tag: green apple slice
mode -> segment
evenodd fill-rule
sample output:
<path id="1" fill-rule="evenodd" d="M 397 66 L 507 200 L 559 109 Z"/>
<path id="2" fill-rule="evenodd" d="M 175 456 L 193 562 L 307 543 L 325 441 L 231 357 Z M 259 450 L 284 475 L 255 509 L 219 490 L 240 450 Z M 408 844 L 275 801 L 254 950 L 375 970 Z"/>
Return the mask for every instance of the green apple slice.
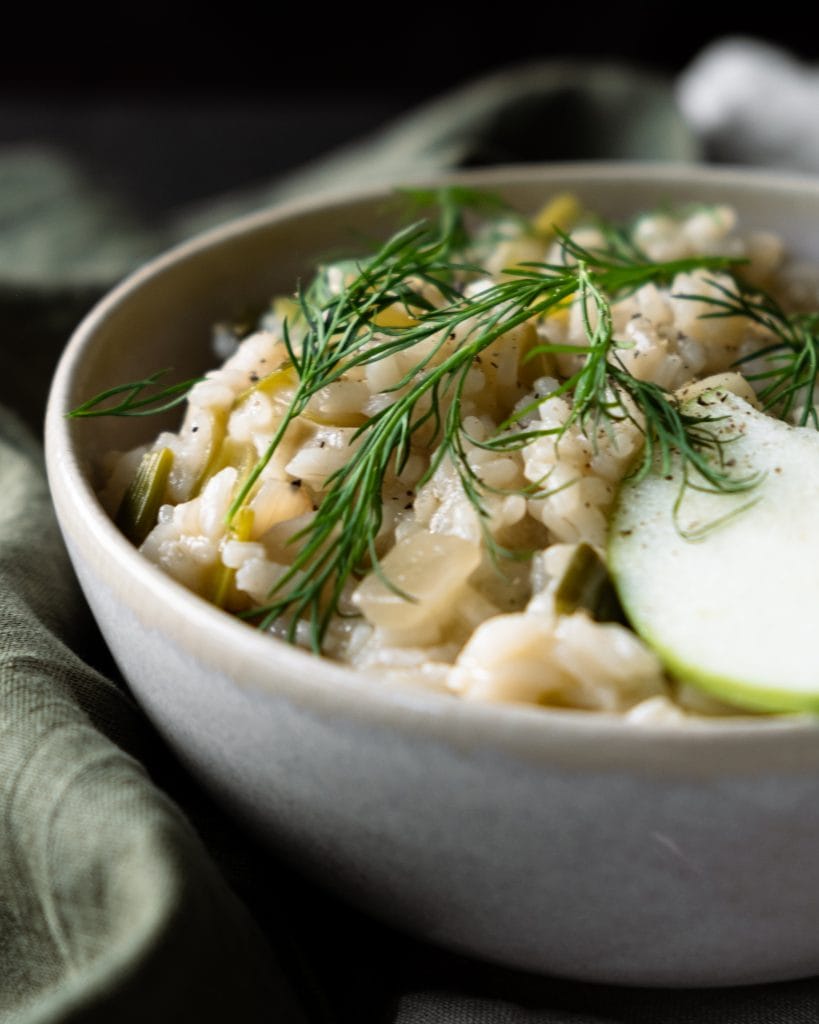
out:
<path id="1" fill-rule="evenodd" d="M 622 485 L 612 517 L 608 552 L 611 575 L 631 625 L 676 676 L 737 705 L 768 711 L 819 710 L 819 431 L 792 427 L 758 410 L 730 391 L 720 389 L 703 393 L 685 405 L 686 413 L 720 419 L 712 425 L 726 441 L 723 450 L 732 472 L 739 477 L 760 476 L 753 488 L 736 493 L 707 493 L 689 486 L 681 491 L 681 467 L 664 477 L 657 472 Z"/>

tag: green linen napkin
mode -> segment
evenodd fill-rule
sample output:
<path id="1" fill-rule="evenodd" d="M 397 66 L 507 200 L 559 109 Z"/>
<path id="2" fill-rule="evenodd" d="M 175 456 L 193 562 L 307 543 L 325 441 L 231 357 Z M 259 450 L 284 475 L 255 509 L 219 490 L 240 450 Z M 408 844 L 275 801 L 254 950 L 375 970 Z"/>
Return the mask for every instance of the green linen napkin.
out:
<path id="1" fill-rule="evenodd" d="M 267 1021 L 274 1006 L 286 1020 L 303 1020 L 266 942 L 227 886 L 182 812 L 154 785 L 137 757 L 150 758 L 155 741 L 129 696 L 80 659 L 73 648 L 82 645 L 86 610 L 77 590 L 53 517 L 38 446 L 11 413 L 2 411 L 0 423 L 0 822 L 0 1021 L 114 1020 L 118 1021 L 231 1019 L 238 1006 L 242 1020 Z"/>
<path id="2" fill-rule="evenodd" d="M 378 134 L 282 180 L 181 212 L 159 232 L 141 224 L 123 200 L 106 196 L 62 155 L 35 148 L 0 154 L 0 330 L 0 561 L 0 1022 L 56 1024 L 68 1021 L 281 1021 L 521 1024 L 534 1022 L 677 1021 L 732 1021 L 817 1020 L 814 985 L 778 987 L 758 1013 L 751 997 L 631 992 L 545 980 L 482 967 L 395 935 L 336 905 L 243 837 L 189 783 L 118 682 L 74 582 L 52 515 L 37 440 L 49 377 L 69 330 L 96 296 L 144 257 L 206 225 L 294 194 L 366 182 L 407 181 L 455 167 L 485 163 L 602 156 L 694 159 L 699 148 L 677 113 L 669 84 L 623 69 L 560 63 L 505 71 L 425 106 Z"/>

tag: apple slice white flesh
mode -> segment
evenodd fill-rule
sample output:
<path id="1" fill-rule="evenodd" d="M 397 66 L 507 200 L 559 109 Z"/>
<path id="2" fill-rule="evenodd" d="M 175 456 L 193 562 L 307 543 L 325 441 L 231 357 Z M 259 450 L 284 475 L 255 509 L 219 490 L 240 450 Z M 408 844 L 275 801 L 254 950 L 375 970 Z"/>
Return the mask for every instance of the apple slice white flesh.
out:
<path id="1" fill-rule="evenodd" d="M 667 478 L 655 471 L 640 481 L 626 481 L 621 488 L 612 517 L 609 544 L 609 566 L 619 597 L 633 628 L 660 657 L 674 675 L 737 705 L 767 711 L 819 710 L 819 432 L 812 428 L 794 428 L 761 412 L 727 390 L 706 392 L 685 405 L 685 411 L 697 416 L 726 417 L 708 428 L 733 437 L 723 448 L 737 478 L 761 474 L 753 489 L 736 493 L 704 493 L 688 486 L 675 512 L 681 485 L 680 466 Z M 689 531 L 700 539 L 685 539 Z"/>

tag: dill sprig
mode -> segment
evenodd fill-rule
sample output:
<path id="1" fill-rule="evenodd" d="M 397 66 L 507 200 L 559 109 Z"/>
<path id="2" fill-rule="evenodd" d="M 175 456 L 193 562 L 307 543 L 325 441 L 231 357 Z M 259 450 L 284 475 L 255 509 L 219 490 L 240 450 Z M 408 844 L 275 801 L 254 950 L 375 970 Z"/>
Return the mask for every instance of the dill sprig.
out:
<path id="1" fill-rule="evenodd" d="M 469 239 L 462 214 L 471 194 L 462 189 L 442 189 L 438 196 L 440 211 L 437 225 L 421 220 L 397 232 L 370 259 L 357 262 L 351 279 L 338 290 L 329 285 L 326 273 L 318 275 L 306 292 L 299 290 L 300 337 L 294 337 L 292 326 L 285 320 L 282 338 L 299 379 L 295 393 L 268 447 L 238 491 L 228 514 L 229 523 L 240 509 L 281 442 L 290 424 L 303 412 L 315 394 L 336 381 L 353 368 L 379 359 L 390 352 L 390 346 L 372 344 L 376 335 L 390 335 L 395 330 L 378 325 L 378 315 L 396 303 L 414 317 L 430 315 L 435 309 L 425 292 L 425 286 L 436 290 L 444 299 L 456 300 L 461 296 L 456 286 L 460 278 L 479 269 L 463 260 L 463 250 Z"/>
<path id="2" fill-rule="evenodd" d="M 642 456 L 629 477 L 638 482 L 654 470 L 665 477 L 671 473 L 675 460 L 679 459 L 683 469 L 682 490 L 692 487 L 727 493 L 745 491 L 752 487 L 758 477 L 739 477 L 728 471 L 725 444 L 731 440 L 719 436 L 711 427 L 723 417 L 694 415 L 685 411 L 685 404 L 657 383 L 635 379 L 616 359 L 609 368 L 614 403 L 618 411 L 614 418 L 628 419 L 639 428 L 644 437 Z"/>
<path id="3" fill-rule="evenodd" d="M 312 309 L 309 295 L 302 297 L 302 314 L 310 329 L 301 352 L 316 344 L 319 357 L 291 355 L 304 381 L 270 447 L 233 505 L 237 511 L 285 433 L 286 425 L 305 408 L 310 396 L 349 370 L 430 340 L 426 353 L 392 389 L 395 398 L 357 430 L 349 460 L 325 480 L 323 497 L 312 521 L 291 539 L 298 546 L 293 560 L 272 591 L 270 602 L 247 613 L 264 628 L 286 615 L 289 639 L 294 640 L 299 620 L 308 620 L 313 650 L 318 652 L 349 580 L 371 570 L 381 574 L 376 543 L 382 520 L 382 488 L 390 469 L 400 472 L 420 431 L 425 429 L 425 448 L 436 447 L 420 486 L 449 458 L 496 554 L 510 554 L 494 545 L 486 527 L 485 488 L 470 465 L 460 409 L 466 378 L 478 355 L 514 327 L 545 314 L 577 296 L 581 305 L 588 342 L 585 346 L 543 344 L 533 351 L 581 355 L 583 366 L 552 394 L 533 403 L 532 408 L 557 394 L 572 393 L 570 422 L 557 428 L 498 435 L 498 447 L 517 447 L 535 436 L 563 431 L 577 419 L 586 432 L 595 432 L 601 423 L 628 418 L 641 425 L 651 454 L 657 447 L 667 458 L 674 449 L 716 487 L 734 490 L 731 476 L 703 454 L 714 437 L 703 430 L 702 420 L 682 414 L 667 391 L 637 381 L 610 359 L 615 348 L 609 297 L 623 295 L 649 281 L 669 281 L 678 273 L 700 268 L 722 270 L 736 263 L 725 257 L 701 257 L 654 263 L 623 247 L 587 250 L 559 232 L 564 256 L 563 264 L 532 263 L 509 270 L 505 279 L 470 297 L 455 290 L 441 290 L 448 300 L 438 307 L 408 298 L 416 313 L 416 323 L 404 328 L 373 330 L 369 311 L 382 300 L 373 300 L 374 286 L 343 295 L 344 320 L 328 320 L 325 308 Z M 398 283 L 391 279 L 386 296 L 393 296 Z M 626 407 L 626 394 L 637 410 Z"/>
<path id="4" fill-rule="evenodd" d="M 346 280 L 338 282 L 338 266 L 320 272 L 308 287 L 297 292 L 298 314 L 283 323 L 283 341 L 298 382 L 269 446 L 240 485 L 228 514 L 228 526 L 247 501 L 290 427 L 319 392 L 352 372 L 423 343 L 423 354 L 384 395 L 389 400 L 356 431 L 348 460 L 324 481 L 321 500 L 311 520 L 290 539 L 295 554 L 264 605 L 243 614 L 265 627 L 282 618 L 293 642 L 300 622 L 308 622 L 312 648 L 318 653 L 349 582 L 373 570 L 391 587 L 379 564 L 378 539 L 382 524 L 382 491 L 391 474 L 400 475 L 415 445 L 433 453 L 419 487 L 448 459 L 478 517 L 493 556 L 512 556 L 491 535 L 485 497 L 491 491 L 469 462 L 472 446 L 509 451 L 545 435 L 554 435 L 556 444 L 574 423 L 595 443 L 601 429 L 611 434 L 617 421 L 631 420 L 645 436 L 642 460 L 633 472 L 644 476 L 656 463 L 665 472 L 675 457 L 682 458 L 685 484 L 732 492 L 752 485 L 726 471 L 719 436 L 706 427 L 709 420 L 689 415 L 666 389 L 631 376 L 618 358 L 610 304 L 650 282 L 667 285 L 677 274 L 694 270 L 730 271 L 738 261 L 724 257 L 697 257 L 653 263 L 635 246 L 628 231 L 601 224 L 603 243 L 599 248 L 584 247 L 556 226 L 553 233 L 561 249 L 560 261 L 522 264 L 506 270 L 502 279 L 476 292 L 464 286 L 484 273 L 472 259 L 465 212 L 486 207 L 485 200 L 457 188 L 439 191 L 437 220 L 420 220 L 398 231 L 371 256 L 345 265 Z M 512 329 L 557 310 L 571 302 L 579 302 L 586 336 L 585 345 L 541 343 L 528 354 L 575 355 L 579 365 L 555 390 L 513 413 L 493 438 L 478 440 L 467 435 L 461 413 L 468 375 L 480 354 Z M 194 381 L 173 385 L 148 399 L 142 394 L 162 376 L 156 373 L 145 380 L 113 388 L 79 406 L 72 415 L 146 415 L 181 402 Z M 526 425 L 538 406 L 563 394 L 571 404 L 568 418 L 558 427 Z M 406 327 L 384 326 L 383 312 L 396 305 L 406 311 Z M 549 480 L 531 486 L 541 495 Z"/>
<path id="5" fill-rule="evenodd" d="M 765 369 L 746 374 L 748 381 L 759 382 L 757 393 L 763 408 L 774 410 L 781 419 L 788 419 L 796 407 L 802 406 L 796 423 L 803 427 L 810 424 L 819 430 L 819 422 L 814 395 L 819 376 L 819 313 L 786 313 L 774 297 L 760 290 L 750 290 L 737 281 L 735 291 L 719 281 L 711 279 L 710 283 L 721 295 L 683 295 L 679 297 L 701 300 L 716 308 L 702 317 L 711 319 L 742 316 L 759 324 L 777 340 L 739 359 L 735 365 L 740 366 L 761 359 L 769 363 Z"/>
<path id="6" fill-rule="evenodd" d="M 85 418 L 105 416 L 116 416 L 131 417 L 148 416 L 166 411 L 184 402 L 192 388 L 202 378 L 195 378 L 171 384 L 157 391 L 158 383 L 171 369 L 165 369 L 156 372 L 143 379 L 112 387 L 98 394 L 70 411 L 67 415 L 71 418 Z M 118 401 L 111 404 L 111 400 L 119 397 Z"/>
<path id="7" fill-rule="evenodd" d="M 628 476 L 637 482 L 653 471 L 669 476 L 676 458 L 682 465 L 681 494 L 689 487 L 728 493 L 748 490 L 757 482 L 755 476 L 739 477 L 729 471 L 725 457 L 725 438 L 718 437 L 710 426 L 721 417 L 693 415 L 688 413 L 675 395 L 656 383 L 635 378 L 625 367 L 618 355 L 609 300 L 584 261 L 577 264 L 577 297 L 589 345 L 583 351 L 586 359 L 580 369 L 556 388 L 516 412 L 513 418 L 524 418 L 555 397 L 571 394 L 571 405 L 568 416 L 559 426 L 499 434 L 482 446 L 496 450 L 520 449 L 537 437 L 554 434 L 557 442 L 575 422 L 595 446 L 601 429 L 610 434 L 617 421 L 629 421 L 640 431 L 644 440 L 641 457 Z M 572 347 L 545 344 L 532 349 L 531 354 L 564 352 Z M 574 255 L 588 257 L 588 253 L 572 245 Z M 666 277 L 671 265 L 665 264 Z M 511 426 L 511 419 L 501 426 Z"/>

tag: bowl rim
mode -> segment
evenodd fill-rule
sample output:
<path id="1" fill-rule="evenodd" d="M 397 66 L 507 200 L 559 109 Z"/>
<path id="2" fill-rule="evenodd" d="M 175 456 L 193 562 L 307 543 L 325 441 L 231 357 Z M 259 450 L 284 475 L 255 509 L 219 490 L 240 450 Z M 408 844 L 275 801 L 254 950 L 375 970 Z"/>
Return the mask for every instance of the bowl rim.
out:
<path id="1" fill-rule="evenodd" d="M 238 650 L 244 667 L 253 666 L 251 681 L 232 680 L 237 686 L 253 691 L 257 699 L 280 696 L 319 714 L 352 716 L 364 724 L 411 730 L 468 750 L 480 746 L 496 753 L 575 768 L 601 768 L 713 778 L 715 773 L 756 773 L 776 767 L 791 772 L 819 763 L 819 719 L 808 714 L 754 715 L 675 722 L 637 723 L 615 714 L 517 704 L 470 701 L 406 683 L 385 683 L 261 633 L 220 610 L 163 573 L 126 540 L 103 509 L 82 468 L 74 422 L 64 418 L 77 370 L 98 329 L 113 313 L 168 270 L 235 239 L 317 210 L 359 201 L 387 199 L 394 191 L 394 185 L 367 185 L 292 200 L 232 220 L 194 236 L 139 267 L 106 294 L 82 320 L 68 342 L 55 373 L 47 405 L 45 443 L 49 482 L 59 518 L 75 516 L 82 529 L 92 532 L 107 570 L 123 572 L 137 590 L 164 607 L 150 612 L 157 627 L 169 616 L 199 624 L 203 643 L 195 652 L 206 664 L 224 650 Z M 501 166 L 428 177 L 411 185 L 465 184 L 486 187 L 574 178 L 578 185 L 641 181 L 681 185 L 703 181 L 743 190 L 771 189 L 779 193 L 812 194 L 819 204 L 819 177 L 735 167 L 707 167 L 681 163 L 578 162 L 561 164 Z M 273 650 L 286 678 L 265 687 L 263 668 Z"/>

